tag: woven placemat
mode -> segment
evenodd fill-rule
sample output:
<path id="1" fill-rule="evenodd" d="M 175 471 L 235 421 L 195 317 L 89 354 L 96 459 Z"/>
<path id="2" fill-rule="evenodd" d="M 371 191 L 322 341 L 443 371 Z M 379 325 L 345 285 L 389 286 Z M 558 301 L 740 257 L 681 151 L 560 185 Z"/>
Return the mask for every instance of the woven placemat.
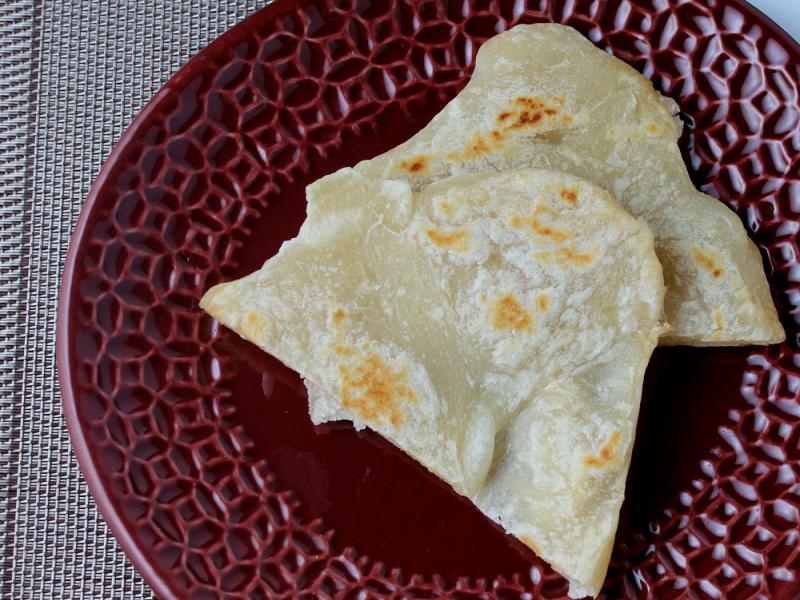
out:
<path id="1" fill-rule="evenodd" d="M 89 494 L 71 449 L 60 402 L 55 363 L 55 328 L 58 287 L 70 236 L 91 184 L 115 142 L 153 93 L 188 59 L 224 31 L 264 4 L 265 0 L 79 0 L 57 1 L 7 0 L 0 3 L 0 386 L 0 538 L 0 598 L 144 598 L 153 596 L 112 537 Z"/>

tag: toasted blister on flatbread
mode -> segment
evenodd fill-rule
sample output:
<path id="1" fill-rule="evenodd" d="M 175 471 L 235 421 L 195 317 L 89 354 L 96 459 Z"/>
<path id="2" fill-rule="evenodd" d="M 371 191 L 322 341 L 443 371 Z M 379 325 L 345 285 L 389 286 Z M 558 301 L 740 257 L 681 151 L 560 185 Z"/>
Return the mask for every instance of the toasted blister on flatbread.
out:
<path id="1" fill-rule="evenodd" d="M 347 168 L 308 187 L 308 217 L 296 238 L 289 241 L 258 272 L 208 290 L 200 305 L 211 315 L 300 373 L 308 385 L 311 417 L 315 423 L 344 419 L 377 431 L 432 471 L 569 579 L 572 595 L 597 594 L 603 581 L 617 525 L 637 419 L 644 371 L 661 332 L 664 284 L 648 225 L 626 213 L 607 192 L 581 179 L 558 172 L 532 169 L 450 177 L 414 193 L 408 181 L 372 179 Z"/>
<path id="2" fill-rule="evenodd" d="M 611 192 L 632 214 L 645 219 L 653 231 L 666 282 L 665 314 L 670 327 L 660 342 L 664 344 L 713 345 L 766 344 L 786 339 L 773 305 L 760 256 L 737 216 L 719 201 L 694 189 L 676 142 L 682 130 L 675 103 L 657 94 L 649 80 L 621 61 L 599 49 L 572 28 L 553 24 L 519 25 L 485 43 L 478 53 L 474 73 L 466 88 L 417 135 L 385 154 L 357 165 L 358 172 L 375 178 L 406 178 L 415 189 L 452 174 L 530 167 L 553 168 L 586 178 Z"/>

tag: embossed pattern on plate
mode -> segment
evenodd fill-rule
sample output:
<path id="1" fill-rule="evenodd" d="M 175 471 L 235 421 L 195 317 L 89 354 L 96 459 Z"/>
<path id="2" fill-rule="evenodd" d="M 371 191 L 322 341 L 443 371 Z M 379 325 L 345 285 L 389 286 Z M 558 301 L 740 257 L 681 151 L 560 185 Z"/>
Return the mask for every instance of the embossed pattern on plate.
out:
<path id="1" fill-rule="evenodd" d="M 286 1 L 267 7 L 212 44 L 175 76 L 144 110 L 112 154 L 89 197 L 71 248 L 62 292 L 58 346 L 62 390 L 75 448 L 99 507 L 139 569 L 161 597 L 277 597 L 565 597 L 566 583 L 537 558 L 484 521 L 472 508 L 376 436 L 334 427 L 316 431 L 308 422 L 303 387 L 296 375 L 221 328 L 197 308 L 198 298 L 211 284 L 250 272 L 295 234 L 304 217 L 303 187 L 327 172 L 387 149 L 413 134 L 464 85 L 480 42 L 518 22 L 559 21 L 570 25 L 652 78 L 658 88 L 678 101 L 690 126 L 683 145 L 697 185 L 722 198 L 741 215 L 766 255 L 772 288 L 790 339 L 785 345 L 763 349 L 665 349 L 657 352 L 649 371 L 627 501 L 604 594 L 608 597 L 793 598 L 800 594 L 800 458 L 798 229 L 800 225 L 800 49 L 739 0 L 647 0 L 494 2 Z"/>

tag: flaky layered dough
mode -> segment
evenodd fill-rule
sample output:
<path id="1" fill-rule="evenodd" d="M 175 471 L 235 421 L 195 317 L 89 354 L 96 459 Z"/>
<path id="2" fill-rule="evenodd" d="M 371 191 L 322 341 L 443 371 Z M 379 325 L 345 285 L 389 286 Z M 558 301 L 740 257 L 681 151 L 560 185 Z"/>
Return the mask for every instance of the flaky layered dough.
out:
<path id="1" fill-rule="evenodd" d="M 523 167 L 542 167 L 562 170 L 586 178 L 611 192 L 634 215 L 644 218 L 653 230 L 668 289 L 664 312 L 671 329 L 662 337 L 661 344 L 722 345 L 781 342 L 785 337 L 771 299 L 760 256 L 735 214 L 715 199 L 697 191 L 690 180 L 676 142 L 681 131 L 675 103 L 658 95 L 650 81 L 621 61 L 596 48 L 577 31 L 557 24 L 520 25 L 488 41 L 479 51 L 473 77 L 464 90 L 415 137 L 386 154 L 359 164 L 355 169 L 373 178 L 407 178 L 415 189 L 451 174 L 502 170 Z"/>
<path id="2" fill-rule="evenodd" d="M 631 454 L 645 368 L 661 331 L 664 285 L 649 227 L 623 210 L 609 194 L 585 181 L 562 173 L 534 170 L 455 176 L 414 192 L 407 181 L 381 181 L 345 169 L 308 187 L 308 217 L 297 238 L 290 241 L 255 274 L 210 289 L 200 304 L 214 317 L 303 375 L 309 389 L 310 411 L 314 423 L 346 419 L 379 432 L 474 502 L 483 513 L 521 540 L 570 580 L 570 594 L 580 596 L 599 592 L 608 565 Z"/>

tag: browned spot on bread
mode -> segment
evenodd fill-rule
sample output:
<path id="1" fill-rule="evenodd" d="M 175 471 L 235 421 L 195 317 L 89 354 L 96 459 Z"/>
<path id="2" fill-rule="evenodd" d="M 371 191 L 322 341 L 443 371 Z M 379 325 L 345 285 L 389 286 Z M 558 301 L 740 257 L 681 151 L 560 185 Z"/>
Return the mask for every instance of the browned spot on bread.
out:
<path id="1" fill-rule="evenodd" d="M 570 236 L 564 232 L 549 226 L 541 224 L 535 216 L 531 221 L 531 229 L 538 235 L 551 238 L 558 242 L 562 242 L 570 238 Z"/>
<path id="2" fill-rule="evenodd" d="M 267 318 L 255 312 L 251 311 L 247 313 L 242 329 L 245 337 L 253 341 L 258 341 L 266 335 L 269 324 Z"/>
<path id="3" fill-rule="evenodd" d="M 694 248 L 693 251 L 694 258 L 699 265 L 710 271 L 714 278 L 718 278 L 724 273 L 723 269 L 719 267 L 711 257 L 698 248 Z"/>
<path id="4" fill-rule="evenodd" d="M 377 355 L 369 352 L 361 361 L 354 365 L 343 364 L 339 366 L 342 401 L 344 407 L 354 411 L 365 421 L 373 423 L 387 419 L 395 427 L 399 427 L 404 419 L 404 412 L 409 404 L 415 404 L 417 400 L 415 393 L 408 384 L 405 372 L 394 370 Z"/>
<path id="5" fill-rule="evenodd" d="M 547 295 L 543 294 L 537 298 L 537 305 L 540 311 L 544 312 L 548 310 L 549 304 L 549 299 Z"/>
<path id="6" fill-rule="evenodd" d="M 331 319 L 334 325 L 339 325 L 345 320 L 346 314 L 343 309 L 339 308 L 331 314 Z"/>
<path id="7" fill-rule="evenodd" d="M 477 135 L 475 139 L 469 147 L 469 150 L 472 154 L 477 155 L 488 153 L 491 149 L 487 142 Z"/>
<path id="8" fill-rule="evenodd" d="M 412 174 L 421 173 L 427 169 L 428 159 L 425 155 L 418 155 L 418 156 L 407 159 L 400 162 L 400 167 L 404 170 Z"/>
<path id="9" fill-rule="evenodd" d="M 556 113 L 556 110 L 547 106 L 539 97 L 519 97 L 515 99 L 515 104 L 526 109 L 530 109 L 543 110 L 547 114 L 552 115 Z"/>
<path id="10" fill-rule="evenodd" d="M 529 227 L 534 234 L 540 236 L 549 238 L 558 243 L 568 240 L 571 236 L 567 233 L 556 228 L 541 221 L 539 215 L 543 214 L 552 214 L 551 210 L 541 206 L 536 209 L 531 217 L 527 218 L 516 216 L 512 217 L 510 221 L 511 227 L 517 229 L 525 227 Z"/>
<path id="11" fill-rule="evenodd" d="M 721 314 L 719 311 L 715 311 L 714 316 L 715 314 L 715 322 L 717 329 L 722 329 L 723 327 L 723 319 Z"/>
<path id="12" fill-rule="evenodd" d="M 568 204 L 572 206 L 576 206 L 577 204 L 578 194 L 577 190 L 571 188 L 559 187 L 559 194 L 562 199 Z"/>
<path id="13" fill-rule="evenodd" d="M 430 241 L 439 248 L 461 251 L 468 249 L 468 231 L 464 229 L 458 230 L 451 232 L 444 232 L 434 229 L 427 229 L 426 234 Z"/>
<path id="14" fill-rule="evenodd" d="M 450 152 L 445 156 L 452 160 L 472 160 L 499 148 L 508 138 L 507 132 L 538 125 L 545 119 L 558 115 L 559 109 L 546 103 L 537 97 L 518 97 L 513 101 L 512 106 L 497 114 L 498 129 L 492 129 L 484 135 L 476 134 L 461 152 Z M 563 118 L 565 123 L 571 122 L 571 118 L 564 114 Z M 560 102 L 556 101 L 563 105 L 563 97 Z"/>
<path id="15" fill-rule="evenodd" d="M 336 355 L 342 357 L 347 357 L 355 355 L 355 351 L 352 347 L 337 344 L 333 346 L 333 350 Z"/>
<path id="16" fill-rule="evenodd" d="M 583 266 L 591 264 L 595 259 L 594 253 L 581 253 L 570 247 L 559 247 L 554 252 L 540 251 L 533 254 L 536 258 L 542 260 L 553 261 L 560 266 L 564 266 L 568 263 L 572 263 Z"/>
<path id="17" fill-rule="evenodd" d="M 474 135 L 473 139 L 466 145 L 463 151 L 459 152 L 450 152 L 445 156 L 452 160 L 473 160 L 482 156 L 490 152 L 498 147 L 503 139 L 503 133 L 492 131 L 486 137 L 479 134 Z"/>
<path id="18" fill-rule="evenodd" d="M 658 131 L 658 126 L 653 123 L 649 123 L 645 126 L 645 130 L 650 133 L 657 133 Z"/>
<path id="19" fill-rule="evenodd" d="M 616 431 L 612 433 L 612 435 L 608 442 L 601 447 L 597 456 L 588 456 L 584 461 L 587 466 L 599 468 L 611 462 L 615 457 L 615 448 L 620 440 L 620 433 Z"/>
<path id="20" fill-rule="evenodd" d="M 495 301 L 492 311 L 492 324 L 497 330 L 526 331 L 531 331 L 533 328 L 533 319 L 529 312 L 524 309 L 514 297 L 511 293 L 502 296 Z"/>
<path id="21" fill-rule="evenodd" d="M 558 109 L 548 105 L 538 97 L 519 97 L 514 100 L 514 107 L 512 111 L 506 111 L 498 115 L 498 119 L 503 123 L 506 129 L 517 129 L 525 127 L 538 125 L 544 118 L 554 116 L 558 113 Z"/>
<path id="22" fill-rule="evenodd" d="M 528 536 L 524 535 L 520 535 L 519 538 L 520 541 L 536 553 L 536 554 L 541 556 L 541 551 L 538 545 L 533 539 Z"/>
<path id="23" fill-rule="evenodd" d="M 449 202 L 445 201 L 441 201 L 439 205 L 441 210 L 444 214 L 448 216 L 452 216 L 453 212 L 453 208 L 451 204 Z"/>
<path id="24" fill-rule="evenodd" d="M 593 255 L 589 253 L 584 253 L 576 252 L 573 248 L 567 247 L 562 247 L 557 250 L 558 258 L 565 262 L 571 262 L 582 265 L 590 264 L 594 259 Z"/>

